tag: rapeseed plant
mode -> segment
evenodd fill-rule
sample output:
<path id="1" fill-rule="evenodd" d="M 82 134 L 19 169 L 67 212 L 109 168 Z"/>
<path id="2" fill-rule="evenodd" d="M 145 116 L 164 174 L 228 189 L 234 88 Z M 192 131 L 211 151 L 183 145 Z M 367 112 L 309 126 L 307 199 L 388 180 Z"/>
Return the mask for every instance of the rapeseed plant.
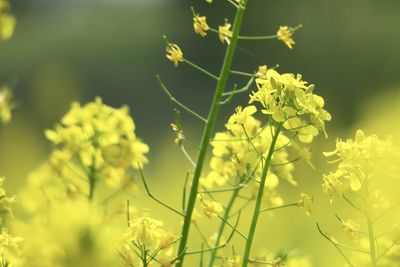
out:
<path id="1" fill-rule="evenodd" d="M 311 145 L 321 133 L 327 139 L 326 123 L 332 119 L 325 107 L 325 98 L 315 93 L 315 85 L 307 83 L 300 74 L 284 73 L 264 65 L 248 72 L 233 70 L 232 65 L 241 40 L 281 40 L 290 50 L 296 45 L 292 35 L 301 27 L 280 26 L 275 35 L 257 36 L 242 36 L 242 24 L 250 0 L 225 0 L 236 12 L 234 18 L 215 28 L 207 22 L 207 16 L 198 14 L 193 7 L 193 31 L 203 39 L 213 34 L 227 49 L 218 74 L 214 74 L 186 58 L 178 45 L 169 41 L 165 35 L 166 57 L 176 67 L 185 64 L 216 82 L 214 95 L 206 118 L 176 99 L 158 75 L 157 79 L 162 90 L 175 106 L 175 121 L 170 125 L 175 135 L 174 141 L 193 168 L 186 173 L 182 189 L 182 208 L 175 208 L 153 194 L 143 168 L 148 162 L 149 147 L 135 134 L 136 126 L 127 106 L 116 108 L 106 105 L 100 97 L 83 105 L 75 102 L 54 128 L 44 132 L 53 147 L 47 160 L 29 175 L 24 187 L 15 198 L 7 195 L 3 187 L 4 178 L 0 178 L 0 267 L 125 266 L 129 267 L 172 266 L 214 266 L 237 267 L 241 266 L 312 267 L 311 260 L 298 251 L 264 250 L 260 254 L 255 250 L 257 230 L 274 218 L 261 219 L 261 214 L 287 208 L 296 207 L 308 216 L 313 215 L 315 198 L 307 192 L 300 192 L 299 196 L 282 189 L 284 185 L 291 189 L 305 182 L 294 173 L 297 163 L 302 160 L 314 171 L 320 171 L 311 160 Z M 399 152 L 392 143 L 392 138 L 380 139 L 375 135 L 367 136 L 362 130 L 358 130 L 354 139 L 337 139 L 335 151 L 323 153 L 336 167 L 333 171 L 323 175 L 322 190 L 329 198 L 332 206 L 341 199 L 359 214 L 353 218 L 338 213 L 334 216 L 353 245 L 342 244 L 317 223 L 317 228 L 323 237 L 333 244 L 348 266 L 367 267 L 397 267 L 400 258 L 399 231 L 400 219 L 390 215 L 395 205 L 385 191 L 385 181 L 395 185 L 398 181 Z M 147 196 L 178 217 L 163 217 L 148 210 L 137 211 L 140 204 L 131 200 L 139 190 L 138 177 L 142 181 Z M 9 13 L 9 2 L 0 0 L 0 40 L 11 38 L 16 21 Z M 181 111 L 187 112 L 203 125 L 203 134 L 198 145 L 183 130 Z M 0 119 L 3 124 L 10 122 L 13 103 L 11 90 L 6 85 L 0 89 Z M 219 109 L 228 107 L 230 115 L 221 131 L 215 131 Z M 398 223 L 392 223 L 390 231 L 378 233 L 377 223 L 387 215 Z M 227 90 L 232 75 L 246 79 L 243 87 Z M 236 107 L 228 106 L 235 96 L 243 93 L 249 94 L 247 101 Z M 199 247 L 191 241 L 195 229 L 202 240 Z M 170 221 L 180 224 L 180 233 L 170 229 Z M 206 223 L 216 228 L 210 236 L 203 228 Z M 13 217 L 12 208 L 15 201 L 21 214 Z M 187 146 L 195 149 L 197 158 L 193 158 Z M 212 6 L 213 0 L 205 0 Z"/>

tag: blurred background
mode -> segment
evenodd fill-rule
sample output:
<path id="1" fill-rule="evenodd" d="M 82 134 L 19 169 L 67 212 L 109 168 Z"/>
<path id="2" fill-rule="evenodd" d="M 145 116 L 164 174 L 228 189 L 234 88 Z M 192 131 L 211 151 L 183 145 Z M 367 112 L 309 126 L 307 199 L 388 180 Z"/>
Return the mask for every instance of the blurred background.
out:
<path id="1" fill-rule="evenodd" d="M 158 73 L 176 97 L 205 116 L 214 90 L 214 82 L 184 64 L 176 68 L 165 57 L 165 44 L 161 36 L 166 33 L 170 41 L 178 43 L 184 52 L 185 57 L 216 74 L 220 68 L 225 47 L 212 32 L 204 39 L 193 33 L 190 6 L 194 6 L 199 13 L 207 16 L 208 23 L 216 29 L 227 17 L 231 22 L 234 10 L 222 0 L 215 0 L 213 6 L 199 0 L 19 0 L 11 1 L 12 11 L 18 21 L 15 34 L 9 41 L 0 43 L 0 82 L 9 84 L 15 82 L 15 99 L 19 103 L 10 126 L 0 128 L 0 174 L 7 176 L 9 190 L 16 193 L 24 183 L 27 174 L 45 160 L 51 148 L 44 136 L 44 130 L 52 127 L 68 109 L 72 101 L 87 102 L 100 95 L 108 105 L 117 107 L 125 104 L 129 106 L 137 127 L 136 133 L 151 147 L 149 172 L 156 192 L 168 197 L 163 187 L 174 181 L 181 182 L 189 166 L 173 142 L 174 135 L 168 125 L 174 120 L 173 106 L 158 87 L 155 77 Z M 243 26 L 243 35 L 273 35 L 280 25 L 296 26 L 303 23 L 303 28 L 295 33 L 296 46 L 292 51 L 279 41 L 242 41 L 234 62 L 234 69 L 252 73 L 260 65 L 280 65 L 279 72 L 303 73 L 304 79 L 316 85 L 316 92 L 324 97 L 333 119 L 327 126 L 331 138 L 326 141 L 321 138 L 314 150 L 316 165 L 321 160 L 320 151 L 333 149 L 335 137 L 352 137 L 357 127 L 363 127 L 369 133 L 398 135 L 400 108 L 400 52 L 400 0 L 377 0 L 304 0 L 300 1 L 280 0 L 252 0 Z M 299 214 L 299 228 L 280 230 L 282 236 L 266 242 L 265 246 L 303 247 L 306 254 L 311 255 L 315 266 L 322 266 L 326 256 L 322 250 L 314 251 L 315 243 L 304 240 L 304 230 L 326 249 L 326 253 L 335 253 L 334 248 L 322 240 L 314 228 L 315 218 L 305 218 Z M 244 105 L 249 97 L 245 94 L 235 98 L 232 105 L 222 108 L 217 129 L 221 130 L 226 120 L 236 105 Z M 199 139 L 201 125 L 184 113 L 183 121 L 187 134 L 195 142 Z M 296 178 L 304 183 L 312 193 L 320 191 L 319 173 Z M 282 220 L 288 220 L 293 214 L 284 210 L 282 217 L 277 215 L 269 227 L 273 230 L 282 228 Z M 229 82 L 245 84 L 247 79 L 236 79 Z"/>

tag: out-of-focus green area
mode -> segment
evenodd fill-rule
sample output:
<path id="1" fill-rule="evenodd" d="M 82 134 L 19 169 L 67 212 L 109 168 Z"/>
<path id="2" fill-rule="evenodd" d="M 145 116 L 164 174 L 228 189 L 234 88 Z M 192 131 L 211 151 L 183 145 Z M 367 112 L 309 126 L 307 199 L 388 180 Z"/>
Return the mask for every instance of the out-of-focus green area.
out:
<path id="1" fill-rule="evenodd" d="M 21 0 L 12 2 L 12 12 L 19 21 L 13 38 L 0 44 L 0 83 L 15 83 L 15 98 L 18 103 L 11 125 L 0 128 L 0 174 L 8 177 L 7 186 L 10 192 L 17 192 L 23 185 L 28 173 L 35 168 L 47 157 L 50 147 L 43 134 L 44 129 L 51 128 L 69 108 L 71 101 L 87 102 L 100 95 L 107 104 L 114 106 L 129 105 L 136 124 L 136 132 L 150 147 L 150 164 L 146 167 L 154 192 L 174 205 L 180 205 L 180 195 L 173 193 L 180 188 L 189 165 L 173 142 L 174 137 L 169 125 L 173 120 L 172 105 L 158 87 L 154 75 L 159 74 L 177 98 L 202 114 L 206 114 L 213 92 L 213 82 L 184 64 L 176 68 L 165 59 L 165 44 L 161 36 L 167 33 L 170 40 L 179 44 L 187 58 L 217 74 L 223 58 L 224 46 L 220 44 L 217 36 L 211 33 L 203 39 L 193 33 L 190 6 L 207 16 L 209 24 L 215 28 L 224 22 L 225 17 L 232 19 L 233 9 L 221 0 L 210 6 L 203 1 L 159 0 L 94 0 L 90 1 Z M 400 2 L 396 0 L 377 1 L 367 0 L 338 1 L 318 0 L 299 1 L 281 0 L 255 0 L 250 2 L 243 30 L 243 35 L 257 35 L 274 34 L 280 25 L 304 25 L 302 29 L 295 33 L 296 46 L 292 51 L 277 40 L 241 42 L 234 64 L 234 69 L 250 72 L 267 63 L 268 67 L 279 63 L 281 72 L 302 73 L 305 80 L 316 84 L 317 93 L 323 96 L 333 119 L 328 126 L 329 140 L 317 139 L 314 151 L 315 165 L 327 168 L 320 151 L 332 150 L 335 137 L 352 137 L 356 127 L 364 127 L 368 134 L 377 133 L 383 136 L 390 133 L 399 137 L 400 78 L 398 71 L 400 64 L 400 14 Z M 342 260 L 335 253 L 334 248 L 320 237 L 315 228 L 315 222 L 319 217 L 334 216 L 334 210 L 326 210 L 328 200 L 320 192 L 320 174 L 300 165 L 296 178 L 304 189 L 317 198 L 314 217 L 306 217 L 299 211 L 283 211 L 270 220 L 268 228 L 260 233 L 257 248 L 302 248 L 303 254 L 310 255 L 316 266 L 325 266 L 326 258 Z M 218 129 L 222 129 L 225 121 L 236 105 L 244 105 L 249 97 L 242 95 L 221 110 Z M 183 115 L 183 124 L 193 142 L 197 142 L 201 125 L 189 116 Z M 143 192 L 137 207 L 150 207 L 158 217 L 163 218 L 169 214 L 145 198 Z M 170 226 L 179 229 L 179 222 L 166 222 Z M 296 225 L 290 220 L 296 215 Z M 245 84 L 246 79 L 234 81 Z M 338 266 L 332 259 L 332 266 Z"/>

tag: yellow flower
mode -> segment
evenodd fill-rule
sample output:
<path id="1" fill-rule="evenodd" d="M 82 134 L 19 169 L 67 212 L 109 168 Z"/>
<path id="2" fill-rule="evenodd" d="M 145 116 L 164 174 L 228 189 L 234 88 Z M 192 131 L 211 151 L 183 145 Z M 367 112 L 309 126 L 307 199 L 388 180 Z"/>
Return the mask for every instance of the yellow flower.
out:
<path id="1" fill-rule="evenodd" d="M 180 48 L 177 44 L 168 44 L 166 50 L 167 54 L 166 57 L 171 61 L 175 63 L 173 64 L 177 67 L 179 63 L 179 62 L 183 62 L 183 54 Z"/>
<path id="2" fill-rule="evenodd" d="M 204 16 L 200 16 L 197 14 L 195 14 L 193 18 L 193 25 L 195 33 L 201 36 L 201 37 L 205 37 L 207 34 L 208 29 L 209 31 L 209 27 L 206 21 L 206 17 Z"/>
<path id="3" fill-rule="evenodd" d="M 225 41 L 229 41 L 232 36 L 232 31 L 229 29 L 231 28 L 231 24 L 226 21 L 224 25 L 223 26 L 219 26 L 219 38 L 222 43 L 225 43 Z"/>
<path id="4" fill-rule="evenodd" d="M 8 232 L 8 229 L 4 228 L 1 229 L 0 238 L 0 260 L 1 266 L 11 266 L 9 267 L 17 266 L 17 263 L 21 261 L 21 245 L 23 241 L 24 240 L 20 237 L 15 237 L 11 236 Z"/>
<path id="5" fill-rule="evenodd" d="M 130 115 L 127 107 L 122 107 L 118 109 L 113 108 L 104 104 L 100 98 L 96 98 L 95 102 L 90 102 L 83 106 L 77 103 L 73 103 L 70 110 L 62 119 L 60 124 L 56 125 L 55 130 L 46 130 L 46 136 L 56 147 L 51 155 L 50 162 L 57 174 L 66 181 L 72 182 L 76 174 L 71 173 L 71 168 L 76 170 L 86 178 L 84 180 L 94 179 L 96 183 L 102 181 L 109 185 L 114 185 L 121 186 L 130 185 L 129 181 L 130 179 L 127 174 L 130 168 L 138 169 L 139 165 L 146 164 L 148 160 L 145 155 L 149 150 L 148 146 L 135 136 L 135 125 Z M 83 168 L 89 170 L 82 173 L 78 170 Z"/>
<path id="6" fill-rule="evenodd" d="M 3 184 L 5 180 L 5 178 L 4 177 L 0 177 L 0 227 L 4 218 L 8 216 L 11 212 L 11 206 L 15 201 L 15 199 L 16 198 L 7 196 L 5 189 L 3 188 Z"/>
<path id="7" fill-rule="evenodd" d="M 357 241 L 356 234 L 360 229 L 360 225 L 358 224 L 350 218 L 346 220 L 347 221 L 341 220 L 341 221 L 343 229 L 348 233 L 353 241 Z"/>
<path id="8" fill-rule="evenodd" d="M 304 193 L 301 193 L 300 195 L 300 199 L 297 203 L 297 206 L 303 209 L 304 209 L 305 212 L 307 216 L 312 214 L 313 197 L 310 196 Z"/>
<path id="9" fill-rule="evenodd" d="M 287 26 L 280 26 L 280 27 L 277 33 L 277 38 L 283 42 L 291 49 L 292 49 L 295 42 L 292 38 L 293 32 L 294 31 Z"/>
<path id="10" fill-rule="evenodd" d="M 0 89 L 0 121 L 4 124 L 6 124 L 10 122 L 11 120 L 11 115 L 12 105 L 11 101 L 12 97 L 12 93 L 10 89 L 8 87 L 4 86 Z"/>
<path id="11" fill-rule="evenodd" d="M 237 255 L 233 255 L 235 256 L 228 257 L 227 260 L 226 265 L 224 266 L 229 267 L 237 267 L 241 266 L 240 261 L 241 263 L 241 257 Z"/>
<path id="12" fill-rule="evenodd" d="M 125 263 L 125 266 L 132 266 L 134 262 L 139 262 L 137 255 L 143 253 L 145 249 L 148 252 L 152 253 L 156 252 L 154 257 L 149 261 L 156 260 L 162 264 L 162 266 L 173 266 L 169 263 L 174 259 L 172 258 L 173 250 L 172 246 L 176 240 L 175 235 L 171 232 L 164 230 L 162 221 L 151 218 L 146 212 L 142 216 L 134 219 L 126 232 L 122 237 L 121 255 Z M 142 251 L 138 251 L 140 246 Z M 138 245 L 133 247 L 132 244 Z"/>
<path id="13" fill-rule="evenodd" d="M 9 2 L 5 0 L 0 0 L 0 40 L 5 40 L 9 39 L 12 35 L 14 31 L 16 23 L 16 21 L 15 17 L 9 14 L 8 13 L 8 12 L 10 8 Z"/>
<path id="14" fill-rule="evenodd" d="M 309 143 L 322 131 L 327 136 L 325 130 L 325 121 L 331 120 L 331 116 L 324 108 L 324 99 L 314 93 L 314 85 L 310 85 L 305 81 L 303 81 L 301 75 L 294 75 L 290 73 L 280 74 L 276 71 L 272 69 L 267 69 L 266 66 L 260 66 L 256 80 L 257 91 L 252 93 L 249 103 L 259 102 L 263 107 L 261 112 L 272 117 L 273 120 L 279 123 L 283 123 L 284 128 L 290 131 L 296 132 L 299 140 L 304 143 Z"/>
<path id="15" fill-rule="evenodd" d="M 200 194 L 200 199 L 201 203 L 200 205 L 203 210 L 203 211 L 207 217 L 211 218 L 211 216 L 218 216 L 223 211 L 223 207 L 221 203 L 215 201 L 211 201 L 206 199 Z"/>
<path id="16" fill-rule="evenodd" d="M 376 135 L 366 136 L 362 130 L 357 130 L 354 140 L 352 139 L 348 139 L 344 141 L 340 139 L 336 140 L 336 149 L 331 152 L 326 152 L 323 154 L 327 157 L 331 157 L 335 156 L 338 158 L 330 162 L 333 163 L 338 163 L 337 169 L 335 173 L 336 178 L 347 183 L 352 191 L 359 191 L 364 185 L 368 181 L 375 176 L 376 172 L 378 172 L 382 169 L 391 169 L 390 165 L 394 163 L 387 157 L 394 149 L 390 139 L 384 140 L 380 140 Z M 374 192 L 371 189 L 370 192 Z"/>
<path id="17" fill-rule="evenodd" d="M 182 130 L 180 129 L 179 128 L 176 124 L 172 123 L 170 124 L 172 125 L 170 125 L 172 129 L 175 133 L 176 134 L 176 138 L 174 139 L 174 143 L 178 145 L 181 145 L 183 141 L 185 138 L 185 137 Z"/>

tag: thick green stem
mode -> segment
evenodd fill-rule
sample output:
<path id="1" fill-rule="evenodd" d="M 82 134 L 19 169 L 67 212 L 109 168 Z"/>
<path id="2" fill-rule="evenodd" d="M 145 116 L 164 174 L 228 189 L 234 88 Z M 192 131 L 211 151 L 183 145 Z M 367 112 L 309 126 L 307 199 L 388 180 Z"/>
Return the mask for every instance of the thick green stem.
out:
<path id="1" fill-rule="evenodd" d="M 88 198 L 91 202 L 92 198 L 93 200 L 94 194 L 96 183 L 96 179 L 95 175 L 96 171 L 94 164 L 93 162 L 93 164 L 90 168 L 88 177 L 89 183 L 89 191 Z"/>
<path id="2" fill-rule="evenodd" d="M 238 7 L 233 26 L 232 37 L 228 46 L 218 81 L 216 87 L 214 96 L 209 113 L 206 125 L 204 129 L 201 141 L 200 148 L 195 168 L 186 211 L 184 221 L 182 228 L 181 237 L 177 254 L 178 256 L 177 267 L 182 267 L 188 240 L 192 214 L 194 209 L 198 192 L 199 181 L 204 163 L 208 146 L 210 141 L 210 137 L 213 130 L 219 109 L 219 104 L 220 102 L 227 83 L 238 41 L 238 37 L 242 23 L 245 11 L 245 5 Z"/>
<path id="3" fill-rule="evenodd" d="M 371 219 L 367 214 L 366 216 L 368 228 L 369 243 L 370 247 L 370 251 L 371 267 L 376 267 L 377 265 L 377 256 L 376 245 L 376 241 L 374 231 L 373 223 Z"/>
<path id="4" fill-rule="evenodd" d="M 242 267 L 246 267 L 249 261 L 250 253 L 257 224 L 258 219 L 260 212 L 261 204 L 264 192 L 264 189 L 268 172 L 270 166 L 273 153 L 274 152 L 277 139 L 281 130 L 282 124 L 278 125 L 272 138 L 271 144 L 268 153 L 264 166 L 260 182 L 253 214 L 251 223 L 248 235 L 247 234 L 247 239 L 243 258 Z"/>
<path id="5" fill-rule="evenodd" d="M 240 188 L 238 188 L 234 190 L 224 211 L 223 218 L 219 227 L 215 241 L 213 245 L 213 247 L 217 247 L 219 244 L 224 231 L 225 225 L 225 221 L 227 221 L 234 203 L 237 197 L 240 190 Z M 216 249 L 211 252 L 207 266 L 212 267 L 215 260 L 216 256 L 218 250 Z"/>

